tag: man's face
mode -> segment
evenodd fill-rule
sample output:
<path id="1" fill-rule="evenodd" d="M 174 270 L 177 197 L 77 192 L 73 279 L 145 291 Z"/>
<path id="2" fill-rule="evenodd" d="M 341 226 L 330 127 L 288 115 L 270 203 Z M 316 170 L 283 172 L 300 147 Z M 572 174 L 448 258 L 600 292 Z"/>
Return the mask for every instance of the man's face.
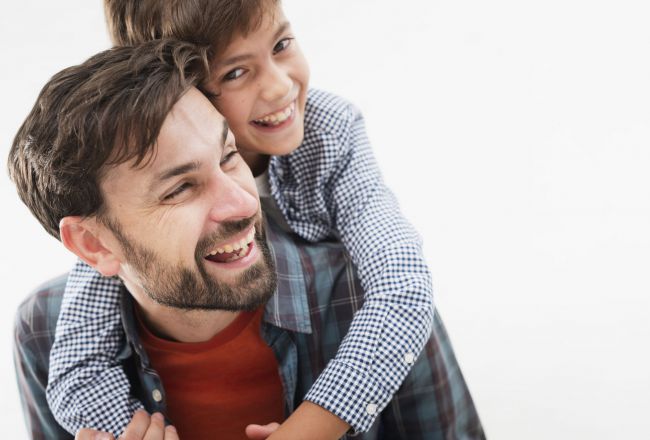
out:
<path id="1" fill-rule="evenodd" d="M 288 154 L 301 144 L 304 134 L 304 115 L 309 79 L 309 69 L 288 22 L 279 4 L 274 11 L 267 13 L 258 29 L 245 36 L 237 36 L 214 62 L 210 79 L 206 85 L 207 90 L 217 95 L 213 100 L 216 107 L 227 119 L 240 147 L 250 153 L 270 155 Z"/>
<path id="2" fill-rule="evenodd" d="M 156 153 L 144 167 L 133 167 L 133 163 L 125 163 L 109 170 L 101 183 L 107 211 L 100 220 L 110 246 L 122 263 L 120 275 L 133 295 L 145 294 L 158 303 L 176 308 L 236 310 L 253 309 L 266 302 L 275 289 L 275 271 L 263 236 L 259 201 L 251 172 L 237 152 L 233 136 L 223 118 L 203 95 L 195 89 L 190 89 L 174 106 L 166 118 L 157 141 Z"/>

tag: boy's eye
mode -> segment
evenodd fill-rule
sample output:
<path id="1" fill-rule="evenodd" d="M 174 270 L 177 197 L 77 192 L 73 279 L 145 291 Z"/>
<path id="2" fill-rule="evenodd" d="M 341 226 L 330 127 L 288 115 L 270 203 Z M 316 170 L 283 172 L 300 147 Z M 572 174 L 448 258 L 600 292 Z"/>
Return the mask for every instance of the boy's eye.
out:
<path id="1" fill-rule="evenodd" d="M 245 72 L 246 71 L 242 68 L 237 68 L 230 71 L 226 74 L 224 75 L 223 80 L 227 81 L 231 81 L 236 79 L 242 76 Z"/>
<path id="2" fill-rule="evenodd" d="M 185 182 L 182 184 L 170 193 L 163 197 L 163 200 L 166 201 L 172 200 L 179 195 L 192 186 L 189 182 Z"/>
<path id="3" fill-rule="evenodd" d="M 286 49 L 290 46 L 292 38 L 288 37 L 281 40 L 277 42 L 273 48 L 273 54 L 276 54 Z"/>

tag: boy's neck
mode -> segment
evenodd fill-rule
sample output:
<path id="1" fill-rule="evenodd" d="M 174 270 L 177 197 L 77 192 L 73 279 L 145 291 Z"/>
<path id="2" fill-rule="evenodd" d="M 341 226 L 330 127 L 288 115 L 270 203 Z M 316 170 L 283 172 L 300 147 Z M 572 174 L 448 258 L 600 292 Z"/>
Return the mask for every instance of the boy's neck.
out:
<path id="1" fill-rule="evenodd" d="M 246 151 L 239 149 L 240 153 L 242 157 L 252 171 L 254 178 L 264 173 L 268 166 L 270 156 L 252 152 Z"/>

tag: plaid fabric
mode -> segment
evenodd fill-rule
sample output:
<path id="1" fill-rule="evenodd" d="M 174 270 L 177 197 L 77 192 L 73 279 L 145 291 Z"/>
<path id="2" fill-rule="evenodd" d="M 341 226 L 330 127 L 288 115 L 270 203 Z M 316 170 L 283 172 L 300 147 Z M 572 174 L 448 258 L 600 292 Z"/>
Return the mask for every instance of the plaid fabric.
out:
<path id="1" fill-rule="evenodd" d="M 354 317 L 363 304 L 364 295 L 350 259 L 340 244 L 312 244 L 282 231 L 270 224 L 267 233 L 278 271 L 278 291 L 267 305 L 261 334 L 277 356 L 288 412 L 296 408 L 327 365 L 333 362 L 338 348 Z M 368 431 L 353 438 L 360 439 L 484 439 L 481 424 L 442 323 L 436 312 L 433 330 L 421 355 L 416 359 L 404 382 L 387 406 L 382 410 L 370 401 L 364 409 L 376 411 L 375 422 Z M 48 407 L 45 395 L 49 364 L 49 355 L 61 306 L 66 277 L 62 276 L 37 289 L 19 308 L 16 321 L 15 360 L 18 383 L 28 429 L 33 439 L 73 438 L 56 421 Z M 159 376 L 150 367 L 137 333 L 132 308 L 131 296 L 122 288 L 120 294 L 121 317 L 127 337 L 121 340 L 120 355 L 121 369 L 133 392 L 149 411 L 165 411 L 165 392 Z M 356 394 L 355 382 L 344 381 L 335 383 L 346 393 Z"/>
<path id="2" fill-rule="evenodd" d="M 267 232 L 278 270 L 278 291 L 267 305 L 262 330 L 263 337 L 277 356 L 288 412 L 296 408 L 327 365 L 333 362 L 338 348 L 357 312 L 363 306 L 364 296 L 353 265 L 341 244 L 312 244 L 270 225 Z M 433 329 L 421 355 L 414 360 L 409 374 L 387 406 L 381 410 L 368 404 L 366 408 L 376 411 L 375 421 L 369 430 L 353 438 L 358 439 L 479 439 L 484 437 L 479 419 L 440 318 L 436 312 Z M 15 361 L 19 387 L 28 429 L 34 439 L 72 438 L 57 423 L 48 407 L 45 395 L 48 371 L 48 361 L 62 300 L 66 277 L 60 277 L 39 288 L 19 308 L 16 324 Z M 140 344 L 134 320 L 131 296 L 122 291 L 120 309 L 127 338 L 122 340 L 119 357 L 133 394 L 141 400 L 149 411 L 164 411 L 166 395 L 159 377 L 150 367 L 148 359 Z M 335 385 L 352 394 L 356 385 L 352 382 L 340 382 Z"/>

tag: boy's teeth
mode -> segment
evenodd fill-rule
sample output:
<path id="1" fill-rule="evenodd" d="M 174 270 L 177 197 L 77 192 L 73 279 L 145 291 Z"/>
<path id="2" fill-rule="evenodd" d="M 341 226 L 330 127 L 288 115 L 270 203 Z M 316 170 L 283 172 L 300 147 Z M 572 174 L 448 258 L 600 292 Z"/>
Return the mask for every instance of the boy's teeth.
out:
<path id="1" fill-rule="evenodd" d="M 289 118 L 293 111 L 294 107 L 294 103 L 291 103 L 288 107 L 283 110 L 270 115 L 268 115 L 255 121 L 255 122 L 262 123 L 269 125 L 277 125 L 283 122 Z"/>

